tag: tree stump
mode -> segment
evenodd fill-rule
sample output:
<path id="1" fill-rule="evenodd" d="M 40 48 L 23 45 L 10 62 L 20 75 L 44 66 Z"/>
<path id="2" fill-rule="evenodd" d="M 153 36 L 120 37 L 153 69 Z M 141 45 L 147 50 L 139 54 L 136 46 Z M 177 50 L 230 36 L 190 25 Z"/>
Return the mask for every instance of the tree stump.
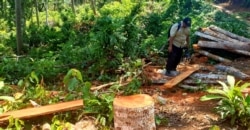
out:
<path id="1" fill-rule="evenodd" d="M 154 101 L 152 97 L 148 95 L 144 94 L 136 94 L 138 95 L 116 97 L 114 100 L 113 104 L 114 110 L 114 124 L 115 130 L 155 130 L 156 128 L 155 124 L 154 109 Z"/>

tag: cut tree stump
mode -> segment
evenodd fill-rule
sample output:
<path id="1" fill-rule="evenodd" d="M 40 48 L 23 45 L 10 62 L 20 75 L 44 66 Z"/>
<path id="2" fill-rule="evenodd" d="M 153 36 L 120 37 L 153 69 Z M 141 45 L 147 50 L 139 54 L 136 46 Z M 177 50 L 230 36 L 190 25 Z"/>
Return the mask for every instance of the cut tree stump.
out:
<path id="1" fill-rule="evenodd" d="M 189 68 L 184 72 L 183 72 L 167 82 L 162 86 L 160 88 L 161 91 L 163 91 L 168 88 L 171 88 L 176 85 L 189 76 L 194 72 L 198 70 L 199 70 L 200 66 L 199 68 L 199 65 L 193 65 Z"/>
<path id="2" fill-rule="evenodd" d="M 32 108 L 23 109 L 14 111 L 10 111 L 2 114 L 0 116 L 0 123 L 2 123 L 8 120 L 11 115 L 13 118 L 24 119 L 40 116 L 42 116 L 48 114 L 52 114 L 58 112 L 68 111 L 78 109 L 83 107 L 83 100 L 77 100 L 73 101 L 66 102 L 55 104 L 44 106 Z"/>
<path id="3" fill-rule="evenodd" d="M 115 130 L 156 130 L 155 120 L 154 113 L 154 101 L 152 97 L 148 95 L 144 94 L 136 94 L 138 95 L 116 97 L 114 100 L 113 104 L 114 110 L 114 126 Z"/>

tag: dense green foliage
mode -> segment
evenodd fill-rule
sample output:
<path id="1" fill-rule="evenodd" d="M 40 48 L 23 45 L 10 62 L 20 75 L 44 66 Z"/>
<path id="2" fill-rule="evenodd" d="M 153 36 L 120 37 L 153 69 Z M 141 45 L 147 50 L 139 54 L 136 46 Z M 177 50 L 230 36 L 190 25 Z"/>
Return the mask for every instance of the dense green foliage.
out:
<path id="1" fill-rule="evenodd" d="M 25 27 L 23 53 L 25 56 L 18 58 L 11 58 L 16 49 L 15 36 L 15 27 L 7 21 L 11 18 L 9 17 L 3 17 L 1 20 L 1 44 L 0 48 L 4 53 L 1 54 L 1 65 L 0 74 L 7 81 L 16 81 L 34 71 L 40 76 L 42 76 L 46 79 L 51 79 L 59 73 L 64 73 L 69 69 L 74 67 L 84 71 L 87 76 L 83 79 L 90 80 L 102 77 L 108 77 L 112 74 L 123 64 L 124 58 L 128 58 L 132 60 L 137 58 L 148 57 L 156 52 L 162 45 L 166 43 L 166 36 L 168 28 L 172 23 L 177 22 L 187 16 L 191 16 L 193 24 L 192 27 L 192 32 L 201 27 L 205 27 L 212 24 L 217 25 L 234 33 L 249 37 L 248 30 L 242 29 L 248 26 L 239 20 L 234 16 L 218 11 L 203 1 L 191 0 L 167 0 L 156 2 L 135 2 L 128 0 L 122 0 L 121 2 L 115 1 L 102 4 L 101 8 L 96 8 L 97 15 L 94 14 L 91 5 L 87 4 L 77 6 L 75 15 L 69 5 L 59 10 L 49 10 L 48 25 L 44 24 L 44 22 L 40 22 L 40 26 L 37 25 L 33 16 L 35 15 L 25 8 L 25 16 L 27 23 Z M 44 11 L 40 13 L 40 21 L 45 21 L 46 16 Z M 196 42 L 196 38 L 193 34 L 191 38 L 193 44 Z M 26 5 L 33 6 L 28 1 Z M 100 78 L 106 80 L 107 78 Z"/>

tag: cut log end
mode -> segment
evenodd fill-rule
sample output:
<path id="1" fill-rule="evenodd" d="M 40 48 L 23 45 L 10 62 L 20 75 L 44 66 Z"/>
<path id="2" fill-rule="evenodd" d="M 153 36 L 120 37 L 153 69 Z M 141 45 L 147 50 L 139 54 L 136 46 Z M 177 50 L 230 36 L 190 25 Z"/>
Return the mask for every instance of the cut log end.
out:
<path id="1" fill-rule="evenodd" d="M 144 94 L 140 94 L 136 95 L 128 96 L 123 96 L 117 97 L 114 99 L 114 103 L 113 104 L 120 107 L 133 108 L 144 107 L 150 105 L 151 105 L 155 102 L 154 101 L 151 96 Z"/>
<path id="2" fill-rule="evenodd" d="M 154 101 L 152 97 L 148 95 L 144 94 L 140 94 L 136 95 L 119 97 L 115 98 L 113 103 L 114 111 L 114 126 L 115 130 L 128 130 L 132 129 L 137 130 L 154 130 L 156 129 L 154 115 Z"/>

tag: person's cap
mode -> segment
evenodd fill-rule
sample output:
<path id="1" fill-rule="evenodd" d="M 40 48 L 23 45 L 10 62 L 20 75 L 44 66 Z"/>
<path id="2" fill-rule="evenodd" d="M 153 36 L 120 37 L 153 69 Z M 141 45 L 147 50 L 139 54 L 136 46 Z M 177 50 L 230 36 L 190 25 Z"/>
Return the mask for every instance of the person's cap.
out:
<path id="1" fill-rule="evenodd" d="M 189 28 L 191 25 L 191 18 L 187 17 L 183 19 L 183 21 Z"/>

